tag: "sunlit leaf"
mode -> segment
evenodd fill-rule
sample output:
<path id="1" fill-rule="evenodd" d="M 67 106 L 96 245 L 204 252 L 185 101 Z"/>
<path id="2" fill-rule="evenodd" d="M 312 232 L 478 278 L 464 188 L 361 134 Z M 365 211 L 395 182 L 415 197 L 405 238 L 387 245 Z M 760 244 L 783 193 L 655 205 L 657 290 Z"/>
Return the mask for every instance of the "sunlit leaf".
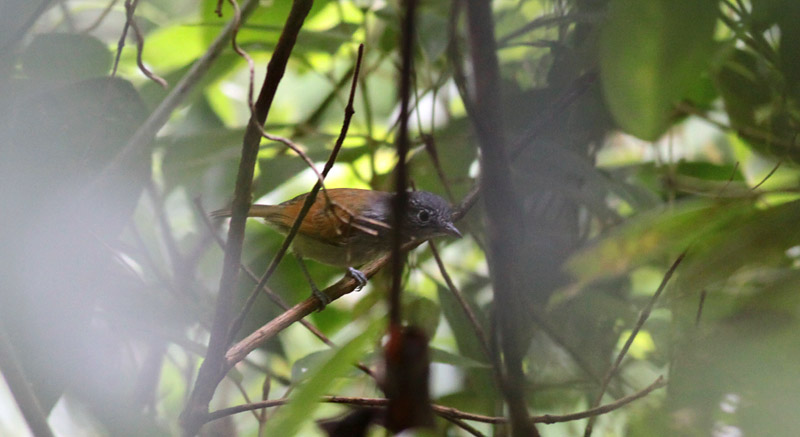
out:
<path id="1" fill-rule="evenodd" d="M 614 0 L 610 2 L 607 20 L 604 25 L 600 41 L 600 68 L 602 84 L 609 107 L 616 120 L 624 130 L 646 140 L 655 140 L 667 129 L 672 110 L 672 105 L 682 98 L 695 82 L 707 63 L 713 47 L 712 38 L 717 11 L 717 3 L 710 0 Z"/>
<path id="2" fill-rule="evenodd" d="M 365 329 L 356 337 L 339 348 L 331 358 L 311 372 L 311 376 L 305 384 L 294 392 L 288 405 L 282 408 L 277 415 L 270 420 L 267 425 L 267 435 L 273 435 L 290 436 L 295 434 L 303 423 L 313 417 L 313 413 L 319 405 L 319 398 L 332 387 L 336 378 L 346 373 L 350 368 L 368 349 L 374 345 L 378 334 L 384 326 L 383 321 L 373 323 Z"/>

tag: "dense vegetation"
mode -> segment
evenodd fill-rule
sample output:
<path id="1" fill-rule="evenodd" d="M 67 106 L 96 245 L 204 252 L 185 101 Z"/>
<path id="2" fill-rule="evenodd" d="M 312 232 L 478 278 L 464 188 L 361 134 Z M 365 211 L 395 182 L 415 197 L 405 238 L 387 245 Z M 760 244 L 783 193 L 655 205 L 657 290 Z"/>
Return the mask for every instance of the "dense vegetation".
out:
<path id="1" fill-rule="evenodd" d="M 318 178 L 292 146 L 322 170 L 345 126 L 349 128 L 324 186 L 395 190 L 403 77 L 410 80 L 408 179 L 415 188 L 439 193 L 459 208 L 462 239 L 438 239 L 408 252 L 400 314 L 411 330 L 407 364 L 430 362 L 430 400 L 437 405 L 433 435 L 656 436 L 796 436 L 800 398 L 800 170 L 800 3 L 795 0 L 500 0 L 491 2 L 491 21 L 482 1 L 424 1 L 417 6 L 411 56 L 401 56 L 404 16 L 413 2 L 349 0 L 240 0 L 240 23 L 230 2 L 174 0 L 38 0 L 0 4 L 0 369 L 10 390 L 0 392 L 0 435 L 43 434 L 50 428 L 63 435 L 180 435 L 205 422 L 204 435 L 325 435 L 315 420 L 341 416 L 375 422 L 371 436 L 404 427 L 381 413 L 383 398 L 409 394 L 392 369 L 380 385 L 392 269 L 381 269 L 358 294 L 340 269 L 309 262 L 311 276 L 342 298 L 316 313 L 307 282 L 291 256 L 279 263 L 231 339 L 224 336 L 283 243 L 283 237 L 258 220 L 246 222 L 239 278 L 236 243 L 225 253 L 223 240 L 237 234 L 236 226 L 207 220 L 209 210 L 230 206 L 239 174 L 241 200 L 273 204 L 311 190 Z M 304 322 L 276 328 L 248 348 L 242 343 L 292 306 L 303 304 Z M 271 408 L 208 417 L 205 411 L 276 399 Z M 425 423 L 428 398 L 417 392 L 411 422 Z M 270 141 L 251 126 L 249 98 L 255 102 Z M 590 410 L 599 404 L 619 407 L 573 419 L 555 416 Z M 324 426 L 333 436 L 358 435 L 335 420 Z M 274 100 L 261 87 L 269 63 L 266 85 L 278 85 Z M 346 110 L 356 72 L 352 121 Z M 279 37 L 300 30 L 295 45 Z M 525 427 L 527 414 L 534 416 L 535 429 Z M 242 54 L 231 46 L 232 28 Z"/>

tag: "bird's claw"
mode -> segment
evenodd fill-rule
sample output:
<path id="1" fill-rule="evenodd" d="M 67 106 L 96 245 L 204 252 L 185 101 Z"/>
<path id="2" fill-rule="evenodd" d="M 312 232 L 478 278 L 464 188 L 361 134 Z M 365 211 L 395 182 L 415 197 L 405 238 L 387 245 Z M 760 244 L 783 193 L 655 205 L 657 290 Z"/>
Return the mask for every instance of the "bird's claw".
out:
<path id="1" fill-rule="evenodd" d="M 358 291 L 364 287 L 367 283 L 368 279 L 364 273 L 352 267 L 348 267 L 347 270 L 348 274 L 359 283 L 359 284 L 355 291 Z"/>
<path id="2" fill-rule="evenodd" d="M 319 311 L 322 311 L 326 306 L 332 302 L 331 298 L 326 294 L 321 291 L 316 287 L 312 285 L 312 296 L 316 297 L 319 301 L 321 306 L 320 305 Z"/>

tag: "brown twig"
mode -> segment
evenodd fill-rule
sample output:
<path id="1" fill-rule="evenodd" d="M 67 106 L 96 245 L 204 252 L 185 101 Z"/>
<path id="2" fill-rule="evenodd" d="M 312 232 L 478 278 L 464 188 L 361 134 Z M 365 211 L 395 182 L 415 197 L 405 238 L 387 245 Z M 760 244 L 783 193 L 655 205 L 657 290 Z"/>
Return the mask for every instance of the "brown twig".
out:
<path id="1" fill-rule="evenodd" d="M 564 415 L 550 415 L 536 416 L 531 419 L 536 423 L 544 423 L 549 424 L 591 418 L 613 411 L 645 396 L 657 389 L 666 386 L 666 382 L 661 375 L 653 383 L 644 389 L 631 395 L 619 399 L 611 403 L 581 412 Z"/>
<path id="2" fill-rule="evenodd" d="M 249 123 L 244 136 L 241 156 L 232 205 L 231 223 L 229 229 L 218 296 L 206 358 L 200 368 L 195 386 L 181 418 L 183 435 L 189 437 L 196 435 L 203 423 L 208 412 L 208 406 L 217 386 L 227 371 L 225 353 L 228 348 L 230 327 L 234 317 L 234 305 L 238 272 L 240 268 L 246 217 L 250 207 L 254 170 L 257 158 L 261 136 L 257 126 L 263 126 L 301 28 L 312 5 L 313 0 L 294 0 L 280 37 L 267 67 L 267 71 L 261 91 L 255 105 L 256 110 Z"/>
<path id="3" fill-rule="evenodd" d="M 135 20 L 134 14 L 139 0 L 126 0 L 124 4 L 126 12 L 126 21 L 123 26 L 123 30 L 117 45 L 117 51 L 112 69 L 111 78 L 116 75 L 119 63 L 129 28 L 133 28 L 135 37 L 137 42 L 137 65 L 142 73 L 149 79 L 155 82 L 165 89 L 167 88 L 167 82 L 162 78 L 150 71 L 144 64 L 142 59 L 142 55 L 144 48 L 144 39 L 141 30 Z"/>
<path id="4" fill-rule="evenodd" d="M 144 38 L 140 28 L 139 27 L 133 16 L 132 10 L 129 16 L 130 24 L 134 31 L 134 33 L 137 43 L 137 52 L 136 59 L 138 68 L 146 77 L 159 85 L 164 89 L 167 89 L 168 85 L 164 79 L 154 73 L 145 66 L 142 59 L 144 48 Z M 115 68 L 114 72 L 116 72 L 116 62 L 115 64 Z"/>
<path id="5" fill-rule="evenodd" d="M 125 0 L 124 6 L 126 11 L 126 20 L 123 26 L 122 32 L 117 44 L 117 49 L 111 73 L 111 77 L 115 77 L 123 49 L 125 45 L 125 42 L 135 8 L 139 0 Z"/>
<path id="6" fill-rule="evenodd" d="M 706 289 L 702 289 L 700 293 L 698 307 L 696 314 L 695 321 L 695 327 L 699 326 L 701 319 L 702 314 L 704 307 L 705 301 L 707 294 L 707 293 Z"/>
<path id="7" fill-rule="evenodd" d="M 191 67 L 169 92 L 117 154 L 103 169 L 86 192 L 101 184 L 108 178 L 115 174 L 134 156 L 150 143 L 158 131 L 166 124 L 172 112 L 182 103 L 189 93 L 199 82 L 226 46 L 236 26 L 230 21 L 205 52 Z M 258 0 L 245 0 L 242 9 L 242 22 L 251 15 L 259 3 Z"/>
<path id="8" fill-rule="evenodd" d="M 231 347 L 226 354 L 227 368 L 232 366 L 243 359 L 247 354 L 287 327 L 320 308 L 321 302 L 315 297 L 311 296 L 270 321 Z M 336 283 L 321 291 L 333 301 L 352 291 L 361 284 L 349 276 L 345 276 Z M 372 277 L 388 260 L 389 255 L 386 255 L 364 266 L 360 270 L 368 278 Z"/>
<path id="9" fill-rule="evenodd" d="M 322 182 L 333 166 L 347 134 L 354 111 L 353 104 L 359 71 L 363 56 L 363 43 L 359 48 L 359 55 L 357 59 L 347 105 L 341 130 L 333 149 L 315 185 L 306 197 L 305 202 L 281 246 L 263 275 L 250 295 L 238 317 L 234 320 L 229 332 L 229 340 L 238 331 L 259 292 L 274 272 L 280 261 L 287 252 L 292 241 L 299 230 L 301 224 L 314 202 L 317 194 L 322 186 Z"/>
<path id="10" fill-rule="evenodd" d="M 225 250 L 225 243 L 219 235 L 214 231 L 214 227 L 201 203 L 199 198 L 194 198 L 194 204 L 200 218 L 219 247 Z M 333 342 L 311 323 L 305 320 L 299 322 L 310 331 L 314 335 L 327 345 L 334 346 Z M 261 289 L 275 304 L 285 311 L 289 309 L 289 305 L 276 293 L 266 286 Z M 242 263 L 241 268 L 250 279 L 255 283 L 259 283 L 259 277 L 246 265 Z"/>
<path id="11" fill-rule="evenodd" d="M 208 229 L 216 243 L 224 250 L 225 246 L 224 242 L 220 236 L 214 231 L 213 225 L 208 218 L 208 216 L 199 199 L 195 197 L 194 202 L 195 206 L 201 219 Z M 309 321 L 303 319 L 298 322 L 324 343 L 330 347 L 336 347 L 335 343 L 331 340 L 315 326 Z M 265 285 L 262 289 L 273 302 L 286 312 L 290 307 L 280 296 Z M 256 284 L 259 282 L 259 277 L 248 267 L 243 263 L 241 267 L 248 277 Z M 374 376 L 374 372 L 365 365 L 360 363 L 356 366 L 369 375 Z"/>
<path id="12" fill-rule="evenodd" d="M 663 377 L 659 377 L 647 387 L 635 393 L 608 404 L 580 412 L 562 415 L 549 415 L 533 416 L 529 419 L 533 423 L 541 423 L 548 424 L 568 422 L 598 416 L 618 409 L 648 395 L 653 391 L 666 385 Z M 503 424 L 508 423 L 508 419 L 504 417 L 481 415 L 462 411 L 455 408 L 435 404 L 431 406 L 437 414 L 443 417 L 492 424 Z M 288 397 L 225 408 L 210 413 L 207 417 L 208 421 L 212 421 L 235 414 L 258 409 L 277 407 L 292 402 Z M 388 403 L 388 399 L 382 398 L 370 398 L 335 396 L 326 396 L 321 399 L 321 402 L 343 404 L 365 407 L 385 407 Z"/>
<path id="13" fill-rule="evenodd" d="M 778 170 L 782 163 L 782 161 L 778 161 L 776 164 L 766 176 L 757 184 L 751 188 L 752 192 L 756 190 L 762 185 Z"/>
<path id="14" fill-rule="evenodd" d="M 604 377 L 598 394 L 593 403 L 592 407 L 597 407 L 600 403 L 610 381 L 617 372 L 630 347 L 644 324 L 649 317 L 650 313 L 656 302 L 665 289 L 673 274 L 688 252 L 684 251 L 675 260 L 665 274 L 659 286 L 656 291 L 642 310 L 634 327 L 612 365 Z M 588 422 L 584 433 L 584 437 L 589 437 L 591 436 L 595 419 L 591 418 Z"/>

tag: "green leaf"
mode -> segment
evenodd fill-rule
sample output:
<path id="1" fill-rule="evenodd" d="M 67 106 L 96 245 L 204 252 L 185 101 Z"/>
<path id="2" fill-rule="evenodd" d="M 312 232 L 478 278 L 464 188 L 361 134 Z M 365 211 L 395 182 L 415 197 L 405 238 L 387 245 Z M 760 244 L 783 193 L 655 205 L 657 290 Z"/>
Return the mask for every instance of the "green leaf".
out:
<path id="1" fill-rule="evenodd" d="M 336 378 L 347 373 L 355 362 L 374 345 L 376 340 L 384 325 L 384 320 L 376 320 L 359 335 L 338 349 L 334 355 L 322 365 L 311 372 L 311 376 L 303 386 L 294 392 L 289 404 L 278 412 L 275 417 L 268 422 L 265 435 L 290 436 L 296 435 L 303 423 L 311 419 L 319 404 L 319 398 L 333 387 Z"/>
<path id="2" fill-rule="evenodd" d="M 596 245 L 576 255 L 568 264 L 568 270 L 578 278 L 577 288 L 593 281 L 626 272 L 633 268 L 654 261 L 672 260 L 678 253 L 688 249 L 688 255 L 680 267 L 681 281 L 698 290 L 715 283 L 722 283 L 742 268 L 787 261 L 786 252 L 790 247 L 800 244 L 800 232 L 795 224 L 800 211 L 800 201 L 794 201 L 763 209 L 754 209 L 753 200 L 747 199 L 729 202 L 715 202 L 708 204 L 692 202 L 678 206 L 672 211 L 644 215 L 632 221 L 613 235 L 599 241 Z"/>
<path id="3" fill-rule="evenodd" d="M 441 349 L 430 347 L 431 361 L 436 363 L 449 364 L 463 369 L 470 368 L 491 368 L 491 365 L 468 357 L 450 352 Z"/>
<path id="4" fill-rule="evenodd" d="M 310 377 L 313 370 L 318 368 L 331 359 L 335 355 L 336 351 L 331 349 L 324 350 L 313 352 L 295 361 L 292 366 L 291 373 L 291 380 L 296 383 L 304 381 Z"/>
<path id="5" fill-rule="evenodd" d="M 74 81 L 96 77 L 104 76 L 108 73 L 112 59 L 111 54 L 103 43 L 92 36 L 81 34 L 51 33 L 37 35 L 22 56 L 23 71 L 30 77 L 36 79 L 67 81 Z"/>
<path id="6" fill-rule="evenodd" d="M 643 214 L 631 220 L 625 225 L 574 256 L 567 264 L 566 269 L 578 279 L 579 287 L 599 279 L 609 278 L 629 271 L 634 268 L 667 257 L 675 256 L 693 244 L 732 223 L 753 211 L 751 199 L 733 202 L 721 203 L 694 201 L 683 203 L 669 210 L 658 210 Z"/>
<path id="7" fill-rule="evenodd" d="M 600 70 L 604 93 L 610 109 L 620 127 L 627 132 L 646 140 L 655 140 L 668 128 L 673 105 L 689 91 L 702 72 L 712 52 L 713 46 L 713 32 L 716 19 L 717 3 L 710 0 L 613 0 L 609 5 L 608 18 L 600 36 Z"/>
<path id="8" fill-rule="evenodd" d="M 474 333 L 474 329 L 471 323 L 456 299 L 448 289 L 438 285 L 437 290 L 438 299 L 441 304 L 441 308 L 445 318 L 453 331 L 460 353 L 464 356 L 478 361 L 487 359 L 482 347 L 477 337 Z M 486 285 L 485 279 L 481 280 L 476 277 L 476 281 L 469 283 L 462 289 L 468 302 L 481 321 L 483 315 L 477 310 L 477 306 L 470 299 L 468 291 Z M 487 323 L 481 323 L 486 331 Z"/>
<path id="9" fill-rule="evenodd" d="M 419 296 L 413 296 L 410 300 L 404 304 L 404 310 L 405 316 L 409 325 L 418 327 L 423 331 L 428 338 L 433 338 L 436 332 L 440 319 L 440 308 L 438 303 L 430 299 Z"/>

